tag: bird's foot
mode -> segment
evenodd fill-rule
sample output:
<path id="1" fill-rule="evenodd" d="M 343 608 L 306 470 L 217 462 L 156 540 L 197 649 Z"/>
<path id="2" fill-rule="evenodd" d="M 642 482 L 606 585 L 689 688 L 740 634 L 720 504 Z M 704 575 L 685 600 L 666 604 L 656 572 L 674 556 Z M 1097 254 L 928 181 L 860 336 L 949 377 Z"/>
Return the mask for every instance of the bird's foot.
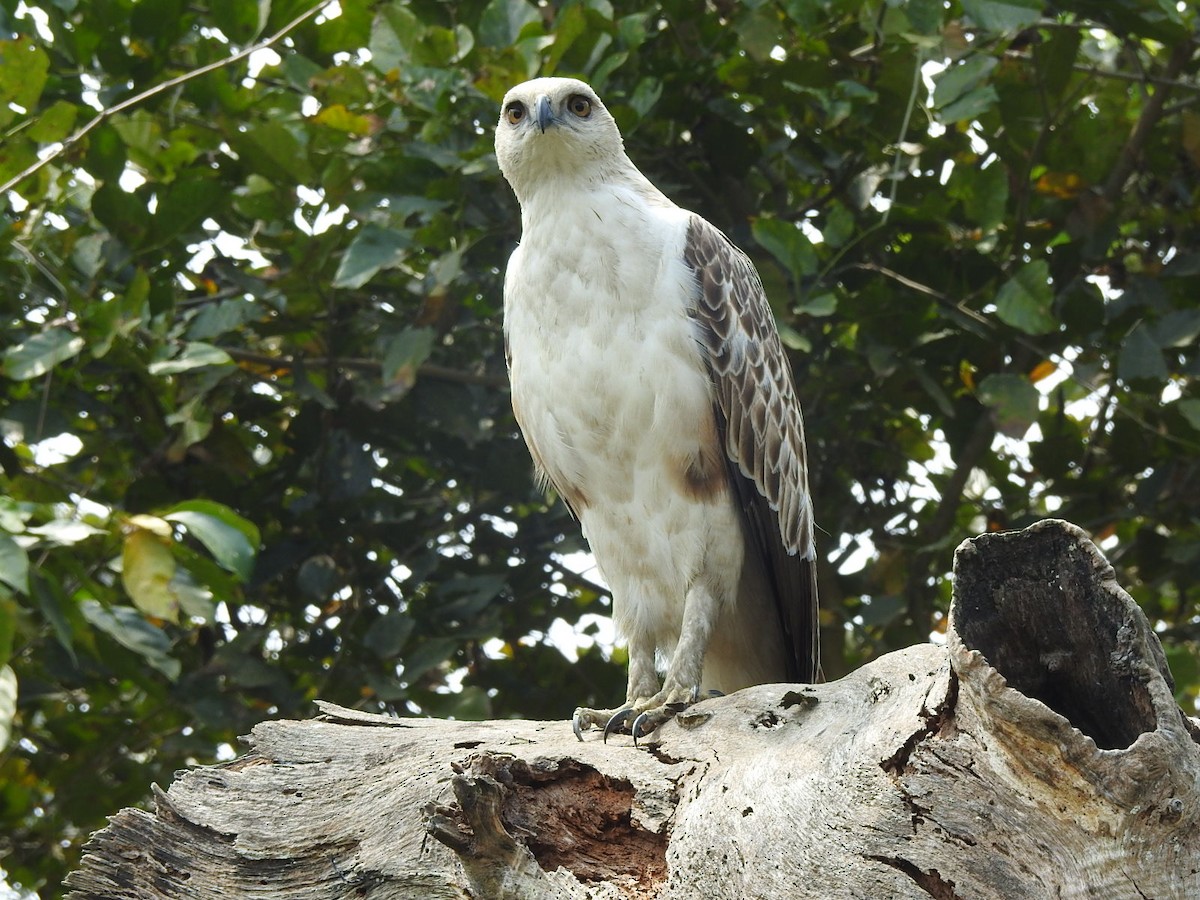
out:
<path id="1" fill-rule="evenodd" d="M 616 710 L 577 709 L 572 719 L 573 730 L 578 740 L 583 740 L 583 731 L 603 726 L 603 738 L 605 742 L 611 733 L 627 733 L 632 735 L 636 747 L 640 738 L 645 737 L 696 701 L 699 696 L 698 687 L 686 689 L 663 690 L 651 697 L 638 701 L 631 701 Z"/>

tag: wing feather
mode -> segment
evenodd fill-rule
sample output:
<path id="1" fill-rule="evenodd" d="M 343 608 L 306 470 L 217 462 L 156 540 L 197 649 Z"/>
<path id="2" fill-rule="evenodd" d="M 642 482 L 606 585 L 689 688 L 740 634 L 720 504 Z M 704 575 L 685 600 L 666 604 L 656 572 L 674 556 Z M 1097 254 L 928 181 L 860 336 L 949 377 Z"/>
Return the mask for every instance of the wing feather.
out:
<path id="1" fill-rule="evenodd" d="M 696 215 L 690 221 L 685 249 L 685 261 L 698 277 L 693 315 L 715 389 L 717 421 L 723 440 L 729 474 L 740 502 L 744 527 L 754 552 L 759 554 L 774 590 L 780 625 L 786 636 L 789 653 L 789 677 L 809 682 L 819 677 L 818 618 L 813 513 L 808 484 L 803 422 L 791 371 L 760 280 L 750 260 L 718 230 Z"/>

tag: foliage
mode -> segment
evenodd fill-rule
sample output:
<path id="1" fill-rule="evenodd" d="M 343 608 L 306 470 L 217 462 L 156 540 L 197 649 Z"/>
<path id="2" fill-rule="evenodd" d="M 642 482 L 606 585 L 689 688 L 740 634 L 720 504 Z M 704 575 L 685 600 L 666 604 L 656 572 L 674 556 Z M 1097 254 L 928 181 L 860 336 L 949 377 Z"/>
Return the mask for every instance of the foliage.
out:
<path id="1" fill-rule="evenodd" d="M 608 599 L 571 559 L 585 545 L 563 507 L 539 495 L 508 408 L 500 334 L 500 273 L 520 231 L 515 201 L 497 173 L 490 142 L 498 101 L 509 86 L 536 74 L 581 74 L 599 90 L 621 124 L 632 159 L 674 199 L 711 219 L 753 255 L 775 304 L 805 402 L 823 544 L 825 668 L 831 677 L 942 627 L 952 548 L 967 535 L 1055 514 L 1091 529 L 1164 637 L 1183 701 L 1200 693 L 1200 394 L 1197 390 L 1200 274 L 1200 112 L 1194 7 L 1185 3 L 1000 0 L 693 2 L 348 0 L 302 20 L 266 52 L 219 64 L 303 15 L 309 4 L 104 0 L 26 6 L 0 4 L 1 315 L 0 579 L 0 861 L 12 882 L 53 893 L 88 832 L 182 765 L 210 761 L 261 718 L 310 715 L 312 698 L 445 717 L 565 717 L 576 704 L 608 704 L 623 690 L 620 660 L 589 644 L 572 663 L 546 637 L 555 619 L 590 634 Z"/>

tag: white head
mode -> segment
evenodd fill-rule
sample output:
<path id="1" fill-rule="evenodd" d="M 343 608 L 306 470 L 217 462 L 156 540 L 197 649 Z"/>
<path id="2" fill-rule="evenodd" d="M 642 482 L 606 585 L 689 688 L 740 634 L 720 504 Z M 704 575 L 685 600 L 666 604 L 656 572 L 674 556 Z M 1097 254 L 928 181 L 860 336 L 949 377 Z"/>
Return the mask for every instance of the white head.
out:
<path id="1" fill-rule="evenodd" d="M 522 202 L 540 184 L 566 175 L 578 181 L 594 180 L 631 165 L 624 153 L 622 138 L 614 120 L 590 86 L 579 80 L 563 78 L 537 78 L 513 87 L 503 100 L 495 141 L 500 169 Z"/>

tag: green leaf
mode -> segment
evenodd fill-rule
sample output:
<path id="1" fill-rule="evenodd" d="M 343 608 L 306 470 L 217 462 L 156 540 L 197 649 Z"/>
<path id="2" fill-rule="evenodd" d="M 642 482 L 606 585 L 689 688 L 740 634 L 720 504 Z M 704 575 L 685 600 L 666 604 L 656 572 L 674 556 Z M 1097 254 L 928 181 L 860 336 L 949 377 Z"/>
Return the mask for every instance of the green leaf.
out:
<path id="1" fill-rule="evenodd" d="M 16 114 L 11 105 L 18 106 L 29 112 L 36 109 L 47 79 L 50 62 L 49 56 L 28 37 L 20 37 L 13 40 L 0 40 L 0 127 L 13 120 Z"/>
<path id="2" fill-rule="evenodd" d="M 832 315 L 836 312 L 838 304 L 836 295 L 832 293 L 823 293 L 806 299 L 796 307 L 795 312 L 815 317 L 826 317 Z"/>
<path id="3" fill-rule="evenodd" d="M 135 249 L 142 247 L 152 230 L 152 218 L 145 201 L 135 194 L 123 190 L 119 184 L 110 182 L 103 185 L 92 196 L 91 209 L 97 220 L 129 247 Z"/>
<path id="4" fill-rule="evenodd" d="M 11 659 L 17 630 L 17 617 L 21 610 L 17 603 L 6 591 L 0 594 L 0 665 L 5 664 Z"/>
<path id="5" fill-rule="evenodd" d="M 58 579 L 47 567 L 41 567 L 31 580 L 32 594 L 42 614 L 50 624 L 59 643 L 71 658 L 73 662 L 77 662 L 74 646 L 74 633 L 69 613 L 75 613 L 74 618 L 79 618 L 71 602 L 65 597 Z"/>
<path id="6" fill-rule="evenodd" d="M 526 0 L 492 0 L 485 9 L 480 19 L 479 35 L 483 43 L 492 47 L 506 47 L 515 43 L 526 26 L 541 21 L 536 6 Z"/>
<path id="7" fill-rule="evenodd" d="M 938 120 L 947 125 L 962 121 L 968 121 L 977 119 L 997 104 L 999 98 L 995 88 L 990 85 L 984 85 L 961 96 L 938 111 Z"/>
<path id="8" fill-rule="evenodd" d="M 1039 409 L 1040 395 L 1032 383 L 1025 377 L 1012 374 L 991 374 L 982 380 L 977 389 L 978 399 L 993 412 L 997 429 L 1002 433 L 1015 439 L 1022 439 L 1037 419 Z"/>
<path id="9" fill-rule="evenodd" d="M 153 246 L 162 246 L 177 236 L 194 228 L 222 204 L 225 199 L 209 179 L 201 177 L 182 177 L 169 185 L 160 193 L 158 206 L 153 218 L 154 225 Z"/>
<path id="10" fill-rule="evenodd" d="M 10 534 L 0 533 L 0 581 L 21 592 L 27 594 L 29 590 L 28 582 L 29 564 L 26 552 Z"/>
<path id="11" fill-rule="evenodd" d="M 163 630 L 147 621 L 142 614 L 132 607 L 122 606 L 105 607 L 95 600 L 84 600 L 80 605 L 81 611 L 88 622 L 111 637 L 123 646 L 143 657 L 147 663 L 173 681 L 178 678 L 182 668 L 181 663 L 168 655 L 172 643 Z"/>
<path id="12" fill-rule="evenodd" d="M 260 539 L 257 527 L 253 524 L 222 504 L 204 500 L 193 500 L 178 504 L 163 516 L 167 520 L 181 524 L 212 553 L 215 560 L 224 568 L 238 576 L 243 581 L 248 581 L 252 574 Z"/>
<path id="13" fill-rule="evenodd" d="M 31 139 L 43 143 L 48 143 L 60 141 L 68 135 L 74 126 L 79 109 L 73 104 L 66 101 L 60 100 L 45 109 L 39 116 L 36 122 L 28 129 L 27 134 Z"/>
<path id="14" fill-rule="evenodd" d="M 985 234 L 992 232 L 1004 222 L 1009 196 L 1009 183 L 1007 173 L 1001 163 L 997 162 L 984 169 L 956 166 L 947 187 L 947 194 L 962 202 L 964 212 L 968 219 L 976 223 Z"/>
<path id="15" fill-rule="evenodd" d="M 779 219 L 761 217 L 753 221 L 752 232 L 755 240 L 789 271 L 794 281 L 798 282 L 802 280 L 803 276 L 815 272 L 818 264 L 815 252 L 809 240 L 793 223 Z"/>
<path id="16" fill-rule="evenodd" d="M 124 542 L 122 557 L 122 582 L 128 594 L 138 608 L 148 615 L 174 622 L 178 620 L 179 602 L 169 584 L 175 573 L 176 564 L 170 548 L 171 539 L 162 537 L 145 529 L 137 528 L 127 535 Z"/>
<path id="17" fill-rule="evenodd" d="M 9 378 L 20 381 L 40 377 L 60 363 L 79 355 L 85 344 L 83 338 L 62 327 L 51 327 L 22 343 L 9 348 L 3 355 L 2 372 Z"/>
<path id="18" fill-rule="evenodd" d="M 1136 380 L 1147 379 L 1158 381 L 1166 381 L 1169 372 L 1162 350 L 1154 340 L 1149 327 L 1143 322 L 1139 322 L 1127 336 L 1122 345 L 1118 359 L 1117 377 L 1126 384 Z"/>
<path id="19" fill-rule="evenodd" d="M 963 12 L 984 29 L 999 32 L 1018 31 L 1036 22 L 1042 16 L 1043 6 L 1042 0 L 962 0 Z"/>
<path id="20" fill-rule="evenodd" d="M 1191 427 L 1200 433 L 1200 399 L 1190 398 L 1186 398 L 1179 401 L 1177 405 L 1180 412 Z"/>
<path id="21" fill-rule="evenodd" d="M 962 62 L 949 66 L 934 77 L 933 106 L 939 109 L 948 105 L 974 90 L 981 84 L 998 64 L 997 60 L 993 57 L 981 53 L 969 57 Z"/>
<path id="22" fill-rule="evenodd" d="M 405 392 L 415 384 L 417 369 L 429 356 L 432 350 L 436 333 L 434 329 L 427 327 L 407 328 L 394 337 L 389 343 L 382 363 L 382 373 L 385 386 L 402 388 Z"/>
<path id="23" fill-rule="evenodd" d="M 333 287 L 357 288 L 369 281 L 379 270 L 398 266 L 407 256 L 407 250 L 413 245 L 407 233 L 368 224 L 361 229 L 343 255 L 333 281 Z"/>
<path id="24" fill-rule="evenodd" d="M 399 610 L 392 611 L 376 619 L 367 630 L 363 640 L 365 646 L 383 660 L 389 660 L 399 656 L 414 628 L 415 622 L 411 616 Z"/>
<path id="25" fill-rule="evenodd" d="M 336 561 L 327 554 L 318 554 L 307 559 L 301 564 L 296 577 L 296 585 L 304 596 L 319 603 L 328 601 L 335 588 L 340 586 L 337 582 L 339 575 Z"/>
<path id="26" fill-rule="evenodd" d="M 553 41 L 546 58 L 545 71 L 550 74 L 556 71 L 563 57 L 575 41 L 587 31 L 587 15 L 582 5 L 569 5 L 563 7 L 558 13 L 553 31 Z"/>
<path id="27" fill-rule="evenodd" d="M 210 0 L 208 7 L 215 23 L 228 38 L 236 44 L 246 44 L 251 42 L 265 27 L 271 7 L 271 0 Z"/>
<path id="28" fill-rule="evenodd" d="M 42 543 L 56 546 L 72 546 L 95 535 L 106 534 L 106 531 L 86 523 L 77 518 L 67 518 L 55 519 L 42 525 L 28 528 L 27 533 L 41 537 Z M 3 562 L 0 560 L 0 572 L 3 568 Z"/>
<path id="29" fill-rule="evenodd" d="M 1028 334 L 1037 335 L 1050 333 L 1056 329 L 1058 324 L 1051 312 L 1054 294 L 1050 284 L 1048 264 L 1043 260 L 1036 260 L 1025 265 L 1007 282 L 1000 289 L 996 298 L 997 315 L 1003 322 Z"/>
<path id="30" fill-rule="evenodd" d="M 235 149 L 251 166 L 254 171 L 274 181 L 278 181 L 281 173 L 300 184 L 312 184 L 315 179 L 308 161 L 306 148 L 294 132 L 281 122 L 269 122 L 230 139 Z"/>
<path id="31" fill-rule="evenodd" d="M 324 126 L 343 133 L 356 136 L 366 136 L 377 130 L 376 121 L 369 116 L 351 113 L 344 104 L 331 104 L 324 107 L 313 117 L 313 121 Z"/>
<path id="32" fill-rule="evenodd" d="M 0 669 L 0 751 L 4 750 L 11 740 L 13 722 L 15 718 L 18 693 L 18 684 L 15 672 L 7 665 L 2 665 Z"/>
<path id="33" fill-rule="evenodd" d="M 232 365 L 233 361 L 227 352 L 218 347 L 202 342 L 186 342 L 178 355 L 171 359 L 152 362 L 147 369 L 150 374 L 155 376 L 170 375 L 210 366 Z"/>

